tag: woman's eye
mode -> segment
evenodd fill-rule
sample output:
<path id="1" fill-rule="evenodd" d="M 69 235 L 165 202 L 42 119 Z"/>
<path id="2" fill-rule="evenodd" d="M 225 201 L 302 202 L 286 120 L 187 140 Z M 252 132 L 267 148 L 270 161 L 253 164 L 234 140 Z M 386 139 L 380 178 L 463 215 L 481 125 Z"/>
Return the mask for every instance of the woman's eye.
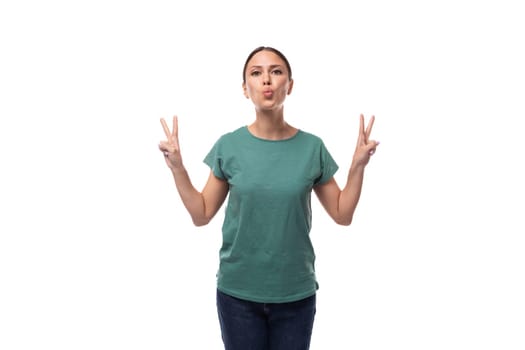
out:
<path id="1" fill-rule="evenodd" d="M 283 73 L 282 70 L 277 69 L 271 72 L 276 75 L 281 75 Z"/>
<path id="2" fill-rule="evenodd" d="M 258 71 L 253 71 L 252 73 L 251 71 L 251 76 L 256 76 L 260 75 L 260 72 Z"/>

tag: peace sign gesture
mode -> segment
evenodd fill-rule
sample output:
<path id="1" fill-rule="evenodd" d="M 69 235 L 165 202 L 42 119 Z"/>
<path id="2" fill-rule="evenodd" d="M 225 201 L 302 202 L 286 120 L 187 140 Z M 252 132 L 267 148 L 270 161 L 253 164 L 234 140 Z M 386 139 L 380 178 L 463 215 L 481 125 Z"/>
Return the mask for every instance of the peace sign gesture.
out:
<path id="1" fill-rule="evenodd" d="M 173 122 L 172 131 L 170 132 L 169 128 L 164 118 L 161 118 L 160 121 L 164 130 L 167 140 L 168 141 L 161 141 L 159 145 L 159 149 L 163 152 L 166 162 L 169 168 L 174 169 L 175 167 L 182 166 L 182 160 L 180 152 L 179 142 L 178 137 L 178 120 L 177 116 L 173 116 Z"/>
<path id="2" fill-rule="evenodd" d="M 359 134 L 356 147 L 353 158 L 353 164 L 362 166 L 366 166 L 370 158 L 375 152 L 379 142 L 369 139 L 375 119 L 374 115 L 371 117 L 365 130 L 364 123 L 364 117 L 361 113 L 360 118 Z"/>

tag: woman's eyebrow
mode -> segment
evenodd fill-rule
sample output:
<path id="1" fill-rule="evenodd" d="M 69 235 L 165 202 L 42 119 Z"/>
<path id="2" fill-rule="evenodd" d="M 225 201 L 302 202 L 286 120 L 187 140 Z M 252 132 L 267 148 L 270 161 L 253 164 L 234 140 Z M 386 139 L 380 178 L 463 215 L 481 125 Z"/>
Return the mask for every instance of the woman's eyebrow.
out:
<path id="1" fill-rule="evenodd" d="M 254 65 L 249 67 L 251 69 L 259 69 L 265 67 L 267 66 L 256 65 Z M 279 68 L 283 67 L 282 65 L 278 64 L 274 64 L 272 65 L 268 65 L 267 67 L 271 68 L 275 68 L 279 67 Z"/>

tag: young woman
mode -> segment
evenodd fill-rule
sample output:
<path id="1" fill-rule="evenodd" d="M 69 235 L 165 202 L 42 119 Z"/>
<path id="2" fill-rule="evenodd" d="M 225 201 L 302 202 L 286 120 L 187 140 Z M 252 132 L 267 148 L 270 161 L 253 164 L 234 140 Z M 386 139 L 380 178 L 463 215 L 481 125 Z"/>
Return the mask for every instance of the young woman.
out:
<path id="1" fill-rule="evenodd" d="M 288 60 L 280 51 L 270 47 L 259 47 L 249 54 L 243 70 L 243 92 L 255 105 L 255 120 L 249 125 L 225 134 L 218 139 L 204 160 L 211 170 L 209 177 L 202 191 L 195 189 L 184 167 L 179 147 L 177 117 L 173 118 L 172 132 L 162 118 L 161 120 L 167 139 L 158 145 L 173 175 L 178 192 L 195 225 L 205 225 L 213 218 L 229 194 L 222 231 L 223 241 L 220 251 L 220 264 L 217 276 L 217 306 L 223 341 L 227 350 L 268 349 L 277 350 L 309 349 L 316 307 L 315 295 L 318 287 L 314 267 L 315 254 L 309 236 L 311 224 L 311 208 L 310 199 L 312 189 L 331 218 L 338 224 L 350 225 L 360 196 L 365 168 L 379 143 L 369 139 L 374 121 L 373 115 L 365 129 L 363 115 L 360 116 L 359 136 L 345 186 L 341 190 L 333 177 L 338 167 L 320 138 L 288 124 L 284 118 L 284 101 L 293 89 L 292 71 Z"/>

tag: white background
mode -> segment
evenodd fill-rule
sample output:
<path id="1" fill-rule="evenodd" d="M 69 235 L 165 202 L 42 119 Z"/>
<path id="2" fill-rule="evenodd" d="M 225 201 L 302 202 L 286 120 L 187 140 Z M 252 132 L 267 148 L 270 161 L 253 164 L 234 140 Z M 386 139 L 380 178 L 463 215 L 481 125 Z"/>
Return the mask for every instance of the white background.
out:
<path id="1" fill-rule="evenodd" d="M 296 87 L 285 105 L 288 122 L 322 137 L 341 168 L 335 178 L 343 186 L 356 139 L 359 113 L 377 116 L 373 137 L 382 143 L 367 169 L 362 198 L 351 227 L 340 227 L 330 221 L 314 197 L 313 239 L 316 250 L 319 283 L 318 308 L 311 349 L 525 349 L 525 272 L 523 134 L 525 92 L 524 13 L 515 1 L 344 1 L 260 2 L 200 1 L 53 1 L 4 1 L 0 6 L 0 216 L 0 349 L 222 349 L 215 307 L 215 279 L 223 211 L 207 227 L 194 228 L 176 193 L 172 178 L 156 145 L 164 138 L 159 119 L 178 114 L 183 157 L 196 187 L 201 188 L 209 172 L 201 161 L 218 136 L 254 120 L 253 106 L 241 93 L 241 70 L 248 52 L 262 44 L 282 49 L 292 64 Z"/>

